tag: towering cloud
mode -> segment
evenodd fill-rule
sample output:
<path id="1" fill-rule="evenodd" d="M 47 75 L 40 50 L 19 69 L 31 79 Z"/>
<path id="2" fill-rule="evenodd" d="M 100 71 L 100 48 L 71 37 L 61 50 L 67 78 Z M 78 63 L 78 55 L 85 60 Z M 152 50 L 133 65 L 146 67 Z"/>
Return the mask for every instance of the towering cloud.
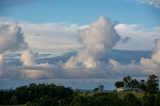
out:
<path id="1" fill-rule="evenodd" d="M 23 63 L 23 66 L 20 67 L 22 71 L 20 72 L 24 75 L 25 75 L 26 78 L 41 78 L 46 77 L 51 73 L 46 70 L 50 70 L 50 66 L 47 64 L 39 64 L 36 62 L 36 58 L 38 55 L 38 53 L 35 53 L 29 49 L 28 49 L 26 50 L 25 50 L 21 56 L 21 59 Z"/>
<path id="2" fill-rule="evenodd" d="M 8 50 L 16 50 L 18 49 L 26 46 L 26 43 L 24 42 L 23 33 L 21 31 L 21 27 L 20 27 L 15 23 L 11 24 L 1 24 L 0 27 L 0 53 L 2 53 Z"/>
<path id="3" fill-rule="evenodd" d="M 37 54 L 33 52 L 29 49 L 28 49 L 25 51 L 24 52 L 21 56 L 22 62 L 23 60 L 23 65 L 35 65 L 36 63 L 36 58 Z"/>
<path id="4" fill-rule="evenodd" d="M 13 24 L 0 24 L 0 74 L 3 74 L 4 69 L 3 71 L 3 69 L 5 61 L 4 56 L 5 55 L 4 52 L 9 50 L 12 51 L 10 50 L 15 50 L 26 47 L 27 45 L 24 41 L 23 33 L 21 31 L 21 27 L 20 27 L 15 23 L 11 23 Z"/>
<path id="5" fill-rule="evenodd" d="M 160 66 L 160 39 L 156 39 L 158 40 L 155 40 L 155 48 L 153 49 L 153 53 L 151 57 L 152 58 L 142 58 L 141 61 L 142 69 L 146 72 L 150 74 L 153 73 L 159 75 L 160 75 L 160 70 L 159 72 Z"/>
<path id="6" fill-rule="evenodd" d="M 84 45 L 84 49 L 81 50 L 75 57 L 71 57 L 70 59 L 65 65 L 66 68 L 76 68 L 80 66 L 84 67 L 88 69 L 92 68 L 96 68 L 99 62 L 99 58 L 103 57 L 103 55 L 113 47 L 119 39 L 119 36 L 114 28 L 114 26 L 108 18 L 101 16 L 99 19 L 90 25 L 89 28 L 83 29 L 78 31 L 79 39 L 83 44 Z"/>

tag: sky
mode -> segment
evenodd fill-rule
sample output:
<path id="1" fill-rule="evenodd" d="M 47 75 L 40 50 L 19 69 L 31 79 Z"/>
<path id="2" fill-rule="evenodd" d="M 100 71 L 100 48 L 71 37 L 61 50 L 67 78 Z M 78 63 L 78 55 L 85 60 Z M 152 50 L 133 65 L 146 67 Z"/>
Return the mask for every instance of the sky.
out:
<path id="1" fill-rule="evenodd" d="M 128 74 L 132 75 L 135 77 L 143 77 L 152 74 L 160 75 L 159 69 L 160 63 L 160 19 L 160 0 L 1 0 L 0 3 L 0 81 L 2 84 L 2 88 L 8 88 L 14 85 L 18 86 L 26 83 L 39 81 L 50 82 L 54 80 L 55 83 L 60 82 L 58 83 L 76 88 L 81 86 L 82 88 L 87 85 L 89 86 L 107 82 L 111 85 L 107 89 L 113 89 L 113 83 L 116 79 Z M 88 82 L 84 83 L 86 81 L 77 80 L 82 78 L 97 79 L 103 79 L 100 81 L 92 80 Z M 72 83 L 70 79 L 76 79 L 76 81 L 81 83 L 76 86 Z M 14 82 L 12 83 L 5 84 L 11 80 Z M 59 80 L 56 79 L 65 79 L 65 81 Z M 124 54 L 126 54 L 126 59 Z"/>

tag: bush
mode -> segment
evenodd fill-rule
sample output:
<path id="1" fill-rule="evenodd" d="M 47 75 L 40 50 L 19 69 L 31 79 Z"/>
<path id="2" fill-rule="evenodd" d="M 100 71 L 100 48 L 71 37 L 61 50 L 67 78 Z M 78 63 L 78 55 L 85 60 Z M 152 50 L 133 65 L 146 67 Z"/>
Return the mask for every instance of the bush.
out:
<path id="1" fill-rule="evenodd" d="M 131 93 L 129 93 L 125 96 L 124 97 L 124 101 L 126 106 L 141 106 L 141 102 Z"/>

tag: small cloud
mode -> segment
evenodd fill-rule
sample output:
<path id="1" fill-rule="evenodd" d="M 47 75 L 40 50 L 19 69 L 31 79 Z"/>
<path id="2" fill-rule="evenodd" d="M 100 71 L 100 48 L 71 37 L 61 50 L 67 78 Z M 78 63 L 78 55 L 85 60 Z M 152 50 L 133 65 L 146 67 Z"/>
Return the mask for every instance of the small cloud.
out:
<path id="1" fill-rule="evenodd" d="M 138 0 L 138 2 L 143 3 L 147 3 L 147 4 L 155 6 L 156 8 L 160 8 L 160 0 Z"/>

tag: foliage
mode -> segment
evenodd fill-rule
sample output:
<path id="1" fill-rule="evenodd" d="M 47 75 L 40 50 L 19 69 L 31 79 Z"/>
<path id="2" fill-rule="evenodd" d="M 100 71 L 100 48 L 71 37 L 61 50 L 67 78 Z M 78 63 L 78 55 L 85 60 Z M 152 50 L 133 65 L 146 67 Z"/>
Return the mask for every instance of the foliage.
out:
<path id="1" fill-rule="evenodd" d="M 64 103 L 62 104 L 69 103 L 70 103 L 70 98 L 74 97 L 73 96 L 73 90 L 69 88 L 66 88 L 62 86 L 57 86 L 53 84 L 47 84 L 49 85 L 43 84 L 37 84 L 39 85 L 33 84 L 28 85 L 30 86 L 23 86 L 19 87 L 14 90 L 2 91 L 0 91 L 0 105 L 9 105 L 22 104 L 26 104 L 28 106 L 36 105 L 39 106 L 44 106 L 44 104 L 48 105 L 53 104 L 57 104 Z M 57 102 L 58 101 L 60 102 Z"/>
<path id="2" fill-rule="evenodd" d="M 104 87 L 103 85 L 99 85 L 94 91 L 95 92 L 83 92 L 83 93 L 78 89 L 74 90 L 70 88 L 67 88 L 63 86 L 57 86 L 53 84 L 31 84 L 28 86 L 22 86 L 15 89 L 5 90 L 1 90 L 0 93 L 0 105 L 16 105 L 25 104 L 25 106 L 126 106 L 160 106 L 160 95 L 158 87 L 158 83 L 159 81 L 158 77 L 154 75 L 150 75 L 147 81 L 143 80 L 139 81 L 135 79 L 133 79 L 129 76 L 124 77 L 122 81 L 117 81 L 115 84 L 116 88 L 121 87 L 125 85 L 129 88 L 134 89 L 138 87 L 139 88 L 147 92 L 134 92 L 133 90 L 129 91 L 119 92 L 104 92 Z"/>
<path id="3" fill-rule="evenodd" d="M 116 88 L 124 87 L 124 82 L 122 81 L 117 81 L 115 84 Z"/>
<path id="4" fill-rule="evenodd" d="M 153 95 L 157 92 L 159 91 L 159 87 L 158 89 L 159 83 L 159 78 L 155 75 L 150 75 L 147 82 L 146 87 L 146 93 L 153 94 Z"/>
<path id="5" fill-rule="evenodd" d="M 124 98 L 125 105 L 128 106 L 141 106 L 141 102 L 131 93 L 128 93 Z"/>

